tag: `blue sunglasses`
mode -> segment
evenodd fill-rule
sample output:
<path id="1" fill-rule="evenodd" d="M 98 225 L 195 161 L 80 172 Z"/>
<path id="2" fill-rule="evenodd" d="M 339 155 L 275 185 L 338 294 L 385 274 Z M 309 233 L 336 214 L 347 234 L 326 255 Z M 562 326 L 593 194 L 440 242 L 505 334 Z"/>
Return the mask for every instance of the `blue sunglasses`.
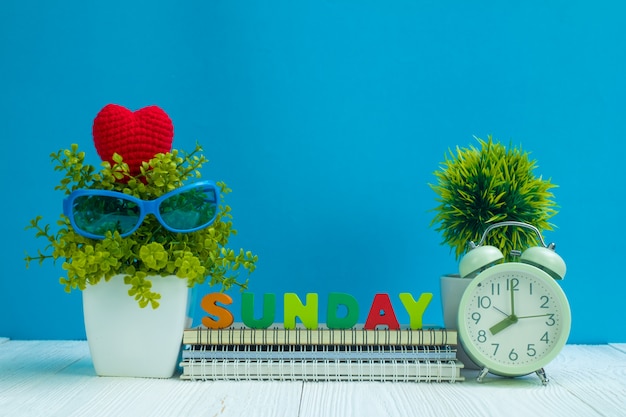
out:
<path id="1" fill-rule="evenodd" d="M 83 236 L 94 239 L 104 239 L 107 232 L 118 232 L 123 237 L 127 237 L 136 231 L 144 220 L 146 215 L 153 214 L 165 229 L 173 232 L 186 233 L 193 232 L 207 227 L 213 223 L 218 212 L 219 196 L 216 185 L 208 180 L 184 186 L 165 194 L 155 200 L 143 200 L 120 192 L 94 189 L 82 189 L 73 191 L 63 202 L 63 210 L 75 231 Z"/>

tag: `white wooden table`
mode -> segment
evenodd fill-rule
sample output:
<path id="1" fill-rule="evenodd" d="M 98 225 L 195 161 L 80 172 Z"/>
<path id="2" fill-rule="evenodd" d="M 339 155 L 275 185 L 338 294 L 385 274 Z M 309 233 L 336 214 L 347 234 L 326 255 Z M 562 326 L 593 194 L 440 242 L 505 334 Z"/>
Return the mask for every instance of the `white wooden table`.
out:
<path id="1" fill-rule="evenodd" d="M 234 382 L 182 381 L 176 377 L 169 379 L 113 378 L 95 377 L 86 341 L 12 341 L 0 338 L 0 416 L 57 416 L 61 417 L 82 416 L 96 417 L 101 416 L 192 416 L 196 417 L 253 416 L 476 416 L 626 416 L 626 344 L 596 345 L 567 345 L 559 356 L 546 369 L 550 382 L 544 387 L 535 375 L 512 379 L 489 376 L 481 385 L 475 381 L 476 371 L 463 371 L 467 381 L 454 383 L 298 382 Z"/>

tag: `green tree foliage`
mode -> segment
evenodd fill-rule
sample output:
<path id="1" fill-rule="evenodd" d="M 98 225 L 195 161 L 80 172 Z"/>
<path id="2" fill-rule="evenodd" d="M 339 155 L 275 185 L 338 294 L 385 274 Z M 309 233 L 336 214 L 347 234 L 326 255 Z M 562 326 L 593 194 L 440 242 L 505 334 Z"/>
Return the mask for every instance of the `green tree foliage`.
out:
<path id="1" fill-rule="evenodd" d="M 47 245 L 34 256 L 26 255 L 25 259 L 27 266 L 34 261 L 41 263 L 47 260 L 61 263 L 67 275 L 59 279 L 67 292 L 77 289 L 82 290 L 88 285 L 94 285 L 103 279 L 107 281 L 115 275 L 123 274 L 131 296 L 135 298 L 140 306 L 158 308 L 160 295 L 151 290 L 151 277 L 158 275 L 174 275 L 187 280 L 189 287 L 202 284 L 221 285 L 223 291 L 235 286 L 246 289 L 249 280 L 239 281 L 239 273 L 242 269 L 249 274 L 255 270 L 258 257 L 251 252 L 240 249 L 238 253 L 227 247 L 229 238 L 236 233 L 232 221 L 231 208 L 224 203 L 224 196 L 231 191 L 224 183 L 218 183 L 222 197 L 217 216 L 213 224 L 205 229 L 189 233 L 177 233 L 166 230 L 153 216 L 147 216 L 136 232 L 123 239 L 118 232 L 108 232 L 104 240 L 96 240 L 84 237 L 74 231 L 67 217 L 61 213 L 55 232 L 50 224 L 42 224 L 42 216 L 32 219 L 27 229 L 35 230 L 35 237 L 47 240 Z M 170 152 L 158 154 L 151 160 L 143 163 L 140 174 L 134 177 L 130 175 L 128 166 L 117 153 L 113 158 L 114 165 L 104 161 L 99 171 L 93 166 L 85 163 L 85 153 L 80 151 L 74 143 L 70 148 L 51 154 L 54 170 L 65 174 L 55 189 L 67 195 L 77 189 L 98 189 L 118 191 L 145 200 L 155 199 L 181 186 L 187 181 L 201 176 L 200 169 L 207 160 L 202 154 L 202 149 L 198 144 L 193 152 L 187 154 L 174 149 Z"/>
<path id="2" fill-rule="evenodd" d="M 551 181 L 535 175 L 536 161 L 531 159 L 528 153 L 516 147 L 507 148 L 488 136 L 487 140 L 476 138 L 480 147 L 456 148 L 456 152 L 449 151 L 439 169 L 434 174 L 437 182 L 429 185 L 437 195 L 436 200 L 439 204 L 434 209 L 435 215 L 431 223 L 442 235 L 443 239 L 442 243 L 451 247 L 457 259 L 467 250 L 467 244 L 471 241 L 478 242 L 487 226 L 494 223 L 504 221 L 518 221 L 532 224 L 540 230 L 552 230 L 553 225 L 549 221 L 556 213 L 554 195 L 550 190 L 556 187 Z M 496 229 L 490 233 L 485 243 L 499 248 L 509 261 L 512 249 L 518 250 L 538 244 L 536 235 L 533 231 L 523 228 L 506 227 Z"/>

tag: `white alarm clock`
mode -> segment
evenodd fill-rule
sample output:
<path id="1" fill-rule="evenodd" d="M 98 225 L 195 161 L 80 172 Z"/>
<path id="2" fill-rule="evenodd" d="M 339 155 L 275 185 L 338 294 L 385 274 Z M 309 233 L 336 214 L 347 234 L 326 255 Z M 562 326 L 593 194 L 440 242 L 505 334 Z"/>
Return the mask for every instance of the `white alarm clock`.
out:
<path id="1" fill-rule="evenodd" d="M 470 241 L 470 250 L 460 262 L 460 275 L 465 278 L 475 276 L 465 290 L 460 303 L 458 317 L 458 330 L 461 343 L 469 357 L 482 368 L 477 379 L 481 383 L 487 373 L 503 376 L 515 377 L 535 372 L 545 386 L 548 380 L 543 368 L 557 356 L 566 343 L 571 328 L 571 314 L 568 301 L 557 281 L 565 277 L 566 267 L 564 261 L 554 250 L 554 244 L 546 245 L 538 229 L 527 223 L 508 221 L 493 224 L 486 229 L 478 245 Z M 496 227 L 511 226 L 528 228 L 536 232 L 542 245 L 527 249 L 519 254 L 519 262 L 498 263 L 505 257 L 495 246 L 483 245 L 488 233 Z"/>

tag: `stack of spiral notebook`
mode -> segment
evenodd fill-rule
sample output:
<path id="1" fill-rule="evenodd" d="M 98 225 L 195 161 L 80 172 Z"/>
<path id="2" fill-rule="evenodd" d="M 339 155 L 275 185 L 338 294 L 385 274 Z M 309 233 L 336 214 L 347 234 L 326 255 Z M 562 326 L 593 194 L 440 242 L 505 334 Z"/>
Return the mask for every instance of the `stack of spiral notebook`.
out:
<path id="1" fill-rule="evenodd" d="M 181 379 L 198 380 L 287 380 L 310 381 L 393 381 L 416 382 L 420 381 L 445 382 L 463 381 L 460 370 L 464 366 L 456 357 L 457 333 L 453 330 L 436 328 L 391 330 L 387 329 L 365 330 L 361 328 L 341 329 L 308 329 L 304 328 L 288 329 L 281 328 L 255 329 L 235 326 L 223 329 L 192 328 L 184 330 Z"/>

